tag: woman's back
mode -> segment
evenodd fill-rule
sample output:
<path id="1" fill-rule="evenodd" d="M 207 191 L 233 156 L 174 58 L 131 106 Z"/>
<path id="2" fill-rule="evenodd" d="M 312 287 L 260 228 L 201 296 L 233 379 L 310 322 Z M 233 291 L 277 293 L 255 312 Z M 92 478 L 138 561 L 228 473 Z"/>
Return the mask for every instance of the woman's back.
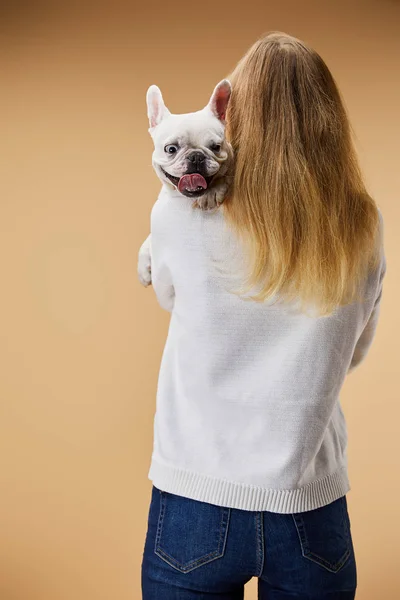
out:
<path id="1" fill-rule="evenodd" d="M 240 265 L 242 247 L 226 223 L 223 209 L 213 213 L 192 210 L 190 200 L 162 193 L 152 209 L 152 282 L 161 305 L 172 313 L 159 379 L 153 456 L 149 475 L 156 487 L 202 501 L 250 510 L 267 510 L 286 513 L 313 509 L 326 504 L 345 494 L 350 488 L 347 473 L 347 430 L 339 399 L 339 393 L 346 375 L 365 355 L 372 340 L 377 320 L 385 262 L 382 247 L 380 267 L 365 280 L 364 301 L 338 307 L 330 316 L 314 317 L 299 312 L 295 306 L 270 302 L 259 303 L 241 298 L 230 290 L 237 282 L 234 265 Z M 234 276 L 231 280 L 224 269 L 227 263 Z"/>
<path id="2" fill-rule="evenodd" d="M 194 597 L 243 598 L 243 586 L 253 576 L 258 577 L 259 598 L 354 598 L 357 581 L 355 560 L 346 500 L 350 486 L 347 461 L 347 430 L 339 393 L 347 374 L 363 360 L 372 342 L 378 321 L 386 265 L 383 244 L 383 219 L 375 202 L 366 189 L 351 138 L 351 128 L 336 83 L 322 58 L 303 41 L 276 31 L 255 42 L 229 76 L 233 89 L 226 112 L 227 136 L 236 159 L 231 188 L 219 210 L 211 213 L 193 209 L 189 198 L 161 192 L 151 214 L 151 279 L 160 304 L 172 313 L 158 381 L 153 453 L 149 473 L 153 489 L 143 567 L 145 597 Z"/>

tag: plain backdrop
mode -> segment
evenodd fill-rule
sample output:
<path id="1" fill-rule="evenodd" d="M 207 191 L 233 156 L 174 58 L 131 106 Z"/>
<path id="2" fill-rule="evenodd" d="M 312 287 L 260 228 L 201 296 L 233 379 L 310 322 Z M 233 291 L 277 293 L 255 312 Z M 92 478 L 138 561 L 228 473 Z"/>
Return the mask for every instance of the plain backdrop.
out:
<path id="1" fill-rule="evenodd" d="M 400 3 L 395 1 L 302 1 L 170 2 L 42 2 L 17 0 L 0 4 L 0 169 L 0 374 L 0 600 L 139 600 L 141 563 L 151 486 L 147 476 L 151 456 L 157 375 L 170 316 L 157 306 L 153 290 L 140 287 L 136 275 L 137 250 L 148 233 L 150 211 L 160 186 L 151 166 L 152 145 L 147 130 L 145 95 L 148 85 L 158 83 L 171 112 L 198 110 L 206 103 L 216 83 L 228 74 L 248 47 L 263 33 L 278 29 L 306 40 L 323 56 L 342 90 L 355 133 L 358 151 L 369 189 L 384 214 L 387 269 L 378 332 L 367 359 L 346 381 L 340 396 L 348 424 L 351 492 L 347 495 L 358 568 L 358 600 L 395 600 L 399 595 L 400 527 L 399 521 L 400 411 L 398 374 L 400 234 L 399 212 Z M 246 588 L 246 600 L 256 599 L 255 579 Z"/>

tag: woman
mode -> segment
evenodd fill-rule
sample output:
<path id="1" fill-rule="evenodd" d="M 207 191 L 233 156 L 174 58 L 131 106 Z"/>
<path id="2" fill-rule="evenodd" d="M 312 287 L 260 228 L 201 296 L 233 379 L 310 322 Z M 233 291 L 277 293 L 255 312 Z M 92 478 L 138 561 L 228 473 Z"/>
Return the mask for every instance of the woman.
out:
<path id="1" fill-rule="evenodd" d="M 365 189 L 352 142 L 349 122 L 334 79 L 319 54 L 297 39 L 275 31 L 255 43 L 231 74 L 232 94 L 226 117 L 228 136 L 235 152 L 236 166 L 231 195 L 216 213 L 187 210 L 185 203 L 175 204 L 173 220 L 164 215 L 163 267 L 170 275 L 169 290 L 175 294 L 169 331 L 159 377 L 154 447 L 149 475 L 153 485 L 142 571 L 143 599 L 243 599 L 244 583 L 257 576 L 260 599 L 346 600 L 354 598 L 357 583 L 355 558 L 345 494 L 350 490 L 347 467 L 347 430 L 338 395 L 346 376 L 366 355 L 376 329 L 386 265 L 383 247 L 383 223 L 380 211 Z M 226 285 L 226 274 L 216 264 L 233 256 L 246 257 L 242 291 Z"/>

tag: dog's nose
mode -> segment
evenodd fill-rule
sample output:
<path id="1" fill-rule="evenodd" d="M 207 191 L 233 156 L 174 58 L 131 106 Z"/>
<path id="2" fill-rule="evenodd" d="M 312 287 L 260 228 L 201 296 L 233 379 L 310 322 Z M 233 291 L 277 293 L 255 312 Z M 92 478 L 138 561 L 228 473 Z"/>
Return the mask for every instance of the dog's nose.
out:
<path id="1" fill-rule="evenodd" d="M 206 157 L 205 156 L 202 152 L 198 151 L 195 151 L 190 153 L 187 157 L 187 158 L 190 162 L 194 164 L 199 165 L 204 162 Z"/>

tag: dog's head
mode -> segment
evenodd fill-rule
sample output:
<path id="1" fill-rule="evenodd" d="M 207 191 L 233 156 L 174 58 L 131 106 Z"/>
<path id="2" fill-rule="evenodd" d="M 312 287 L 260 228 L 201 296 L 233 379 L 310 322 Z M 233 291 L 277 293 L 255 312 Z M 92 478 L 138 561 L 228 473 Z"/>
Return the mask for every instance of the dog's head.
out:
<path id="1" fill-rule="evenodd" d="M 225 115 L 231 92 L 231 86 L 227 80 L 223 80 L 216 86 L 208 104 L 200 111 L 183 114 L 171 114 L 164 104 L 160 89 L 154 85 L 150 86 L 147 93 L 148 114 L 150 126 L 149 130 L 155 146 L 152 158 L 153 165 L 157 174 L 163 183 L 176 189 L 185 196 L 196 199 L 211 192 L 217 186 L 221 184 L 221 180 L 228 172 L 233 156 L 231 146 L 225 139 Z"/>

